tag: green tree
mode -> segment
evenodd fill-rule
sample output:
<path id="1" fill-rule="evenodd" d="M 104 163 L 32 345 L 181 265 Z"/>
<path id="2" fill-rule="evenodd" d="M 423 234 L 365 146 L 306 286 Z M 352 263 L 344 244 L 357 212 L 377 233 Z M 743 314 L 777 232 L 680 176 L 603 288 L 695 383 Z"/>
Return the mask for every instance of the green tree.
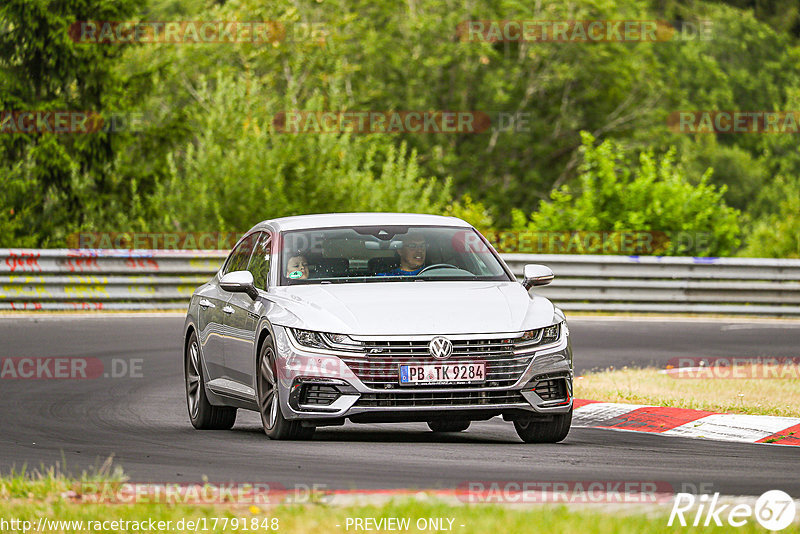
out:
<path id="1" fill-rule="evenodd" d="M 90 19 L 123 20 L 130 17 L 138 3 L 132 0 L 109 2 L 98 0 L 5 0 L 0 7 L 0 109 L 7 111 L 114 111 L 124 98 L 125 84 L 113 68 L 125 48 L 79 44 L 70 39 L 68 29 L 73 22 Z M 33 132 L 0 135 L 0 170 L 4 178 L 5 193 L 0 200 L 0 246 L 20 243 L 46 245 L 58 244 L 69 231 L 79 228 L 97 210 L 106 209 L 110 199 L 118 198 L 122 185 L 111 169 L 119 141 L 112 132 L 80 135 L 43 134 Z"/>

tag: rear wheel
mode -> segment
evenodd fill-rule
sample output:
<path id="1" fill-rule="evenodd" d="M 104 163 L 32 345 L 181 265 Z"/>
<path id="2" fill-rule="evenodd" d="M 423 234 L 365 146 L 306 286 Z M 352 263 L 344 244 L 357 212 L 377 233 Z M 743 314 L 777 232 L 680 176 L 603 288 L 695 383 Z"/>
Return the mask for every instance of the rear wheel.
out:
<path id="1" fill-rule="evenodd" d="M 268 337 L 262 345 L 257 364 L 257 392 L 262 425 L 267 436 L 275 440 L 306 440 L 311 439 L 315 431 L 314 426 L 308 427 L 302 426 L 301 421 L 291 421 L 284 418 L 279 405 L 278 390 L 278 377 L 275 352 L 272 340 Z"/>
<path id="2" fill-rule="evenodd" d="M 527 443 L 556 443 L 565 439 L 569 433 L 572 417 L 572 408 L 568 413 L 555 415 L 553 416 L 553 420 L 544 422 L 533 419 L 523 419 L 514 421 L 515 428 L 520 438 Z"/>
<path id="3" fill-rule="evenodd" d="M 192 332 L 188 342 L 185 353 L 185 379 L 188 411 L 192 425 L 197 429 L 204 430 L 228 430 L 234 425 L 237 413 L 237 409 L 233 407 L 219 406 L 214 406 L 209 403 L 205 389 L 205 381 L 203 375 L 199 348 L 196 333 Z"/>
<path id="4" fill-rule="evenodd" d="M 469 420 L 432 420 L 427 423 L 429 428 L 434 432 L 440 433 L 443 432 L 460 432 L 468 429 L 471 423 Z"/>

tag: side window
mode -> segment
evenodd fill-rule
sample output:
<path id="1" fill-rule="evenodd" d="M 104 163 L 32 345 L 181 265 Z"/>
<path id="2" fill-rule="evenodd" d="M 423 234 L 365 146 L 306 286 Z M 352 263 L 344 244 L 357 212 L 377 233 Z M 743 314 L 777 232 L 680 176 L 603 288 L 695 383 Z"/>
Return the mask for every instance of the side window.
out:
<path id="1" fill-rule="evenodd" d="M 262 234 L 258 233 L 253 233 L 242 241 L 232 252 L 224 268 L 223 275 L 235 271 L 246 270 L 246 268 L 257 239 Z"/>
<path id="2" fill-rule="evenodd" d="M 262 232 L 259 240 L 256 246 L 247 270 L 253 274 L 255 288 L 256 287 L 265 291 L 267 287 L 270 263 L 270 250 L 271 240 L 269 232 Z"/>

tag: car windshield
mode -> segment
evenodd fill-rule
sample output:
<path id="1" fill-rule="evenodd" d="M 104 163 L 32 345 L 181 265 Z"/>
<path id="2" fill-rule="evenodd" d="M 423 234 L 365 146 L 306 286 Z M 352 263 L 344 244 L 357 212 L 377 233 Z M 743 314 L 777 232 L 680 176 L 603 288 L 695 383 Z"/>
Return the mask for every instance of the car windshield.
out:
<path id="1" fill-rule="evenodd" d="M 474 229 L 460 227 L 406 226 L 363 226 L 357 227 L 315 229 L 285 232 L 282 236 L 280 250 L 280 285 L 363 282 L 398 282 L 428 280 L 472 281 L 479 280 L 513 280 L 503 268 L 494 252 Z"/>

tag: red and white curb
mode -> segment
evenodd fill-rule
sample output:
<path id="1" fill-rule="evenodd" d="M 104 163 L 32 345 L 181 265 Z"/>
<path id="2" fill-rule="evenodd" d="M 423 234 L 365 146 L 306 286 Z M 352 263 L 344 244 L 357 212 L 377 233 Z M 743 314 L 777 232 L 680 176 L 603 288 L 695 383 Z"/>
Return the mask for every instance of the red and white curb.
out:
<path id="1" fill-rule="evenodd" d="M 725 441 L 755 443 L 764 443 L 800 446 L 800 418 L 788 417 L 730 414 L 678 408 L 612 403 L 575 399 L 574 403 L 573 424 L 575 426 L 656 433 L 664 435 Z"/>

